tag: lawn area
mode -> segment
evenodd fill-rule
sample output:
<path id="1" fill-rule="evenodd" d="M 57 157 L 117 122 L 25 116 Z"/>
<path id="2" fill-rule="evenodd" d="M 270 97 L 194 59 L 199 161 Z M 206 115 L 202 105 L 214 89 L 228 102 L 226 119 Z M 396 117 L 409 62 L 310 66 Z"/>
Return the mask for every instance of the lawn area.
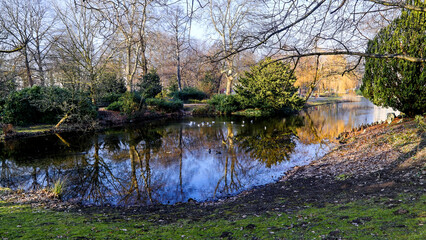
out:
<path id="1" fill-rule="evenodd" d="M 298 210 L 287 211 L 285 207 L 273 209 L 259 214 L 246 215 L 232 209 L 224 210 L 223 206 L 219 206 L 214 212 L 196 219 L 184 218 L 173 221 L 163 220 L 164 215 L 161 211 L 148 214 L 130 213 L 123 214 L 119 208 L 100 210 L 74 208 L 70 210 L 59 211 L 37 207 L 34 208 L 27 204 L 22 205 L 0 201 L 0 239 L 38 239 L 59 238 L 82 239 L 216 239 L 224 238 L 251 239 L 331 239 L 343 238 L 348 239 L 424 239 L 426 235 L 426 230 L 424 226 L 426 219 L 426 199 L 424 195 L 419 198 L 409 194 L 400 194 L 396 199 L 374 197 L 370 199 L 351 201 L 344 203 L 331 203 L 320 207 L 309 204 L 300 206 Z M 184 211 L 186 206 L 175 206 L 175 212 Z M 282 205 L 286 204 L 286 200 L 282 198 Z"/>

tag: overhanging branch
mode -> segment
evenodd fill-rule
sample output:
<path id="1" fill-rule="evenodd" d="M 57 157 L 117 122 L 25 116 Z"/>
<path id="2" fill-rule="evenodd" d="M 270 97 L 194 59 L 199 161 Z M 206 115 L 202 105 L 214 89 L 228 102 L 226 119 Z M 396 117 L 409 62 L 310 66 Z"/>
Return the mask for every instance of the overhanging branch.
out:
<path id="1" fill-rule="evenodd" d="M 22 50 L 25 46 L 26 45 L 22 45 L 14 49 L 10 50 L 4 50 L 0 49 L 0 53 L 11 53 L 16 52 Z"/>
<path id="2" fill-rule="evenodd" d="M 371 2 L 372 2 L 386 6 L 390 6 L 402 8 L 415 11 L 426 12 L 426 7 L 421 7 L 409 4 L 407 4 L 401 1 L 402 2 L 392 2 L 380 0 L 367 0 Z"/>
<path id="3" fill-rule="evenodd" d="M 396 59 L 400 59 L 412 62 L 422 63 L 426 63 L 426 58 L 419 58 L 401 54 L 373 54 L 360 52 L 344 51 L 335 51 L 331 52 L 316 52 L 300 54 L 289 55 L 282 57 L 276 60 L 284 60 L 293 58 L 298 57 L 320 56 L 325 55 L 344 55 L 357 56 L 371 58 L 377 58 Z"/>

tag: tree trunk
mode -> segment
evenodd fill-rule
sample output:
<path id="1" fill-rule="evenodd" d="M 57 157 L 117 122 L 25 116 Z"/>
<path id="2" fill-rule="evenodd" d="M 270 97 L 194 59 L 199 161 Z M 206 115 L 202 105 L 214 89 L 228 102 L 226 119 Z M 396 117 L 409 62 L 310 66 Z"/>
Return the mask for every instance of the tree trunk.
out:
<path id="1" fill-rule="evenodd" d="M 306 103 L 312 94 L 315 88 L 319 82 L 319 72 L 318 74 L 319 68 L 319 55 L 316 60 L 316 70 L 314 80 L 310 85 L 309 91 L 307 95 L 305 97 L 305 101 Z"/>
<path id="2" fill-rule="evenodd" d="M 57 124 L 57 126 L 56 124 L 54 128 L 58 128 L 67 118 L 68 120 L 69 114 L 68 112 Z"/>
<path id="3" fill-rule="evenodd" d="M 178 88 L 180 92 L 182 90 L 181 79 L 180 63 L 180 55 L 179 51 L 181 51 L 177 48 L 176 52 L 177 62 L 177 76 Z"/>
<path id="4" fill-rule="evenodd" d="M 230 95 L 232 92 L 234 76 L 234 57 L 232 56 L 227 59 L 227 61 L 228 69 L 226 75 L 226 81 L 227 79 L 226 88 L 226 95 Z"/>
<path id="5" fill-rule="evenodd" d="M 141 64 L 142 72 L 142 76 L 146 75 L 148 72 L 148 64 L 146 54 L 146 46 L 145 39 L 141 39 Z"/>
<path id="6" fill-rule="evenodd" d="M 24 51 L 25 62 L 27 78 L 29 86 L 32 87 L 34 84 L 31 74 L 31 72 L 29 62 L 27 49 L 25 46 Z"/>
<path id="7" fill-rule="evenodd" d="M 38 49 L 37 50 L 38 66 L 39 75 L 40 79 L 40 84 L 41 86 L 45 86 L 45 80 L 44 71 L 42 63 L 42 58 L 41 53 L 39 48 L 41 47 L 37 46 Z"/>
<path id="8" fill-rule="evenodd" d="M 233 80 L 233 76 L 231 75 L 227 75 L 226 91 L 226 95 L 230 95 L 232 91 Z"/>
<path id="9" fill-rule="evenodd" d="M 127 62 L 126 63 L 126 88 L 127 92 L 131 92 L 132 90 L 132 82 L 131 65 L 131 46 L 129 41 L 126 51 Z"/>

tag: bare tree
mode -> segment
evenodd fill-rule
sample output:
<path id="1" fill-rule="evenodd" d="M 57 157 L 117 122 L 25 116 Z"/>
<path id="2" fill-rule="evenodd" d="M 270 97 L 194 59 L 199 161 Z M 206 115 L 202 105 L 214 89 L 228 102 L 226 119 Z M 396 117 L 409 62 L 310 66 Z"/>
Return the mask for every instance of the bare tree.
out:
<path id="1" fill-rule="evenodd" d="M 218 39 L 221 45 L 221 51 L 219 55 L 221 59 L 223 59 L 224 63 L 223 71 L 226 77 L 226 93 L 227 95 L 231 94 L 234 80 L 236 76 L 235 63 L 236 55 L 240 48 L 245 45 L 246 40 L 245 35 L 253 22 L 251 21 L 256 8 L 256 1 L 253 0 L 247 1 L 225 0 L 209 1 L 209 12 L 211 23 L 219 39 Z"/>
<path id="2" fill-rule="evenodd" d="M 132 91 L 134 82 L 135 75 L 139 66 L 141 67 L 142 75 L 147 74 L 148 64 L 146 53 L 147 41 L 147 32 L 146 27 L 148 19 L 149 8 L 153 2 L 153 0 L 111 0 L 107 1 L 99 0 L 89 0 L 85 6 L 90 9 L 95 10 L 99 13 L 103 20 L 107 21 L 115 27 L 120 34 L 123 49 L 125 53 L 125 75 L 128 92 Z"/>
<path id="3" fill-rule="evenodd" d="M 34 83 L 31 73 L 30 62 L 28 44 L 32 39 L 32 33 L 30 27 L 31 23 L 33 19 L 31 8 L 31 3 L 26 1 L 12 0 L 2 0 L 0 3 L 1 14 L 0 15 L 2 19 L 0 22 L 1 25 L 0 28 L 7 33 L 7 39 L 2 43 L 9 46 L 13 49 L 17 50 L 16 46 L 23 47 L 18 51 L 23 55 L 26 72 L 27 82 L 32 87 Z"/>
<path id="4" fill-rule="evenodd" d="M 2 0 L 0 3 L 1 8 L 0 27 L 4 34 L 0 39 L 0 40 L 5 47 L 11 49 L 0 51 L 5 53 L 19 52 L 22 57 L 25 67 L 25 72 L 28 85 L 32 86 L 36 82 L 32 73 L 34 70 L 33 60 L 35 62 L 38 78 L 41 85 L 44 85 L 44 61 L 47 55 L 51 45 L 51 42 L 47 39 L 54 21 L 49 15 L 49 8 L 43 0 L 28 1 L 10 0 Z"/>
<path id="5" fill-rule="evenodd" d="M 177 81 L 179 90 L 182 90 L 181 69 L 181 56 L 182 52 L 186 50 L 188 47 L 189 36 L 188 33 L 189 18 L 183 8 L 179 5 L 172 5 L 167 9 L 165 13 L 168 17 L 166 21 L 167 22 L 165 28 L 166 31 L 171 33 L 173 37 L 173 44 L 175 49 L 176 71 Z"/>
<path id="6" fill-rule="evenodd" d="M 80 79 L 76 79 L 81 84 L 87 85 L 91 93 L 92 100 L 95 104 L 95 89 L 100 76 L 115 53 L 115 49 L 113 45 L 115 42 L 113 37 L 115 33 L 106 25 L 96 17 L 94 13 L 83 6 L 74 5 L 71 1 L 68 1 L 66 10 L 63 10 L 56 6 L 58 17 L 63 25 L 63 34 L 57 39 L 57 52 L 60 58 L 66 59 L 66 64 L 73 63 L 71 68 L 63 68 L 66 74 L 73 75 L 76 69 L 80 74 Z"/>
<path id="7" fill-rule="evenodd" d="M 36 1 L 31 7 L 32 14 L 33 18 L 29 27 L 32 34 L 32 41 L 29 42 L 30 47 L 29 50 L 35 63 L 35 69 L 38 74 L 38 77 L 42 86 L 46 85 L 45 84 L 46 78 L 45 74 L 46 68 L 46 61 L 52 46 L 54 42 L 52 38 L 51 40 L 53 28 L 56 21 L 56 17 L 49 7 L 46 2 Z"/>

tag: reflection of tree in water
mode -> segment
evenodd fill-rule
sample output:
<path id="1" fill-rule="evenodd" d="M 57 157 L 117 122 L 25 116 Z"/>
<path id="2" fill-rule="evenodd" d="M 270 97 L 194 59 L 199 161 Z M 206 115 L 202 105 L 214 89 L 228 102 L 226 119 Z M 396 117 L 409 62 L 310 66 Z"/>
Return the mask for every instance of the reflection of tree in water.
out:
<path id="1" fill-rule="evenodd" d="M 223 137 L 217 127 L 207 126 L 207 121 L 212 119 L 200 119 L 199 123 L 205 122 L 204 126 L 186 126 L 182 124 L 169 126 L 165 131 L 162 138 L 162 148 L 165 151 L 160 151 L 155 157 L 157 163 L 161 164 L 163 169 L 170 168 L 166 174 L 172 174 L 172 180 L 167 184 L 175 183 L 174 187 L 170 185 L 166 187 L 167 191 L 162 194 L 168 199 L 162 202 L 172 201 L 175 202 L 183 202 L 187 200 L 187 195 L 193 191 L 193 186 L 194 182 L 192 182 L 193 176 L 197 175 L 199 169 L 185 164 L 191 164 L 193 160 L 198 159 L 195 164 L 199 164 L 205 157 L 212 157 L 205 155 L 209 152 L 214 156 L 220 157 L 224 156 L 222 141 Z M 222 155 L 214 155 L 218 151 L 223 151 Z M 211 197 L 211 191 L 207 194 Z M 203 192 L 204 189 L 197 190 Z"/>
<path id="2" fill-rule="evenodd" d="M 229 122 L 227 125 L 227 131 L 226 138 L 221 128 L 219 128 L 219 132 L 223 145 L 225 145 L 227 152 L 225 155 L 224 171 L 223 176 L 219 179 L 214 191 L 213 197 L 214 199 L 218 191 L 222 194 L 228 194 L 232 192 L 236 191 L 241 188 L 241 183 L 238 175 L 237 168 L 241 169 L 242 167 L 238 161 L 235 143 L 233 127 Z M 221 182 L 223 184 L 221 187 Z"/>
<path id="3" fill-rule="evenodd" d="M 179 183 L 176 190 L 176 194 L 178 199 L 178 201 L 183 201 L 184 197 L 183 184 L 183 178 L 182 174 L 183 164 L 183 129 L 182 125 L 180 125 L 179 132 L 178 144 L 178 148 L 179 156 L 178 155 L 179 163 Z"/>
<path id="4" fill-rule="evenodd" d="M 305 126 L 298 129 L 297 134 L 300 140 L 305 144 L 309 144 L 324 143 L 325 139 L 332 141 L 342 132 L 346 130 L 349 130 L 347 126 L 354 126 L 354 120 L 352 114 L 348 113 L 349 109 L 342 108 L 334 104 L 335 105 L 320 106 L 321 112 L 313 108 L 308 110 L 303 111 L 302 114 L 305 118 Z M 340 118 L 344 115 L 349 117 L 346 126 L 345 121 Z"/>
<path id="5" fill-rule="evenodd" d="M 75 170 L 71 171 L 67 176 L 67 182 L 72 183 L 68 190 L 68 195 L 65 197 L 72 198 L 78 198 L 86 202 L 91 202 L 99 204 L 103 204 L 108 197 L 112 195 L 113 192 L 118 190 L 121 185 L 121 181 L 119 178 L 115 177 L 109 164 L 99 154 L 101 147 L 99 143 L 99 136 L 94 136 L 93 153 L 82 155 L 79 160 L 75 161 Z"/>
<path id="6" fill-rule="evenodd" d="M 130 179 L 128 186 L 123 186 L 122 196 L 120 203 L 128 204 L 132 202 L 139 202 L 143 201 L 152 203 L 154 201 L 153 196 L 153 191 L 157 188 L 152 185 L 152 172 L 150 164 L 152 154 L 159 150 L 162 145 L 162 135 L 155 131 L 149 131 L 147 128 L 134 130 L 129 133 L 129 138 L 128 142 L 129 146 L 129 154 L 131 166 Z M 160 182 L 156 182 L 155 184 L 160 184 Z M 143 184 L 139 184 L 141 180 Z"/>
<path id="7" fill-rule="evenodd" d="M 55 135 L 25 139 L 19 139 L 0 144 L 0 167 L 1 177 L 0 184 L 14 189 L 19 188 L 23 188 L 27 190 L 36 190 L 53 186 L 55 179 L 63 179 L 63 169 L 73 166 L 75 154 L 69 154 L 72 153 L 87 150 L 90 145 L 87 140 L 81 141 L 81 138 L 74 139 L 72 146 L 60 134 Z M 55 156 L 53 153 L 57 153 Z"/>
<path id="8" fill-rule="evenodd" d="M 0 167 L 0 186 L 7 187 L 12 187 L 13 185 L 13 171 L 11 168 L 11 163 L 4 158 L 0 157 L 1 160 L 0 161 L 1 162 Z"/>
<path id="9" fill-rule="evenodd" d="M 5 144 L 2 142 L 0 142 L 0 186 L 6 187 L 13 188 L 13 179 L 15 174 L 17 174 L 17 171 L 14 171 L 12 167 L 13 167 L 11 162 L 6 159 L 10 158 L 9 153 L 6 148 Z"/>
<path id="10" fill-rule="evenodd" d="M 250 154 L 251 157 L 265 163 L 267 167 L 271 167 L 271 166 L 281 162 L 290 160 L 290 155 L 294 150 L 296 145 L 295 141 L 296 131 L 297 127 L 303 126 L 303 118 L 299 116 L 293 116 L 281 119 L 270 119 L 265 127 L 258 126 L 247 128 L 243 128 L 241 132 L 236 137 L 236 141 L 238 142 L 238 146 Z"/>
<path id="11" fill-rule="evenodd" d="M 104 149 L 112 153 L 117 153 L 121 151 L 123 144 L 124 146 L 124 142 L 121 137 L 117 134 L 112 132 L 106 132 L 102 140 L 104 145 Z M 121 134 L 121 132 L 118 133 Z"/>

